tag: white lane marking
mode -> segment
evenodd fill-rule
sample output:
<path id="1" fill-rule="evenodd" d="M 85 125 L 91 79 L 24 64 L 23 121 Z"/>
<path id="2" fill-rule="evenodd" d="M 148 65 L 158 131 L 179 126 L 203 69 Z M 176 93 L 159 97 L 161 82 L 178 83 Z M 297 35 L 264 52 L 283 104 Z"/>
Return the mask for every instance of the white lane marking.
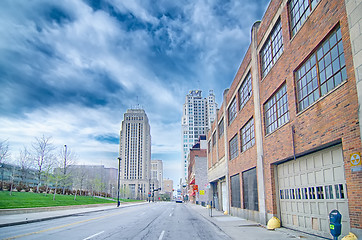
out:
<path id="1" fill-rule="evenodd" d="M 171 217 L 173 213 L 171 212 L 169 216 L 170 217 Z"/>
<path id="2" fill-rule="evenodd" d="M 99 235 L 105 232 L 103 231 L 100 232 L 95 234 L 84 239 L 82 240 L 87 240 Z"/>
<path id="3" fill-rule="evenodd" d="M 165 232 L 164 229 L 161 233 L 161 234 L 158 240 L 162 240 Z"/>

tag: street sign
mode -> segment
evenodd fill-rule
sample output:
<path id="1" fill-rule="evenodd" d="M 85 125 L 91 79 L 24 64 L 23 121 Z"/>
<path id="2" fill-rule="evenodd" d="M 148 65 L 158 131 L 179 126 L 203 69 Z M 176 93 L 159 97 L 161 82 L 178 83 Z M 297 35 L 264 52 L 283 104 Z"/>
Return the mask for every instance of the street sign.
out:
<path id="1" fill-rule="evenodd" d="M 205 190 L 201 190 L 199 191 L 200 195 L 204 195 L 205 194 Z"/>

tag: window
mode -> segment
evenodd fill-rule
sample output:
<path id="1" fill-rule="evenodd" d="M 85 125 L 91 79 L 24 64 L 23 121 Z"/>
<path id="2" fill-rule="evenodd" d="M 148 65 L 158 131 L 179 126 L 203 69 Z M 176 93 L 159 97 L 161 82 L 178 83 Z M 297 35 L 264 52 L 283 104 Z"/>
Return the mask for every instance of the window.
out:
<path id="1" fill-rule="evenodd" d="M 345 197 L 344 198 L 344 193 L 343 184 L 336 184 L 335 187 L 336 195 L 336 199 L 344 199 Z"/>
<path id="2" fill-rule="evenodd" d="M 249 73 L 244 80 L 238 92 L 239 96 L 239 110 L 241 110 L 244 106 L 246 103 L 250 98 L 252 94 L 252 88 L 251 77 L 250 73 Z"/>
<path id="3" fill-rule="evenodd" d="M 298 69 L 297 69 L 295 74 L 297 89 L 298 111 L 301 111 L 308 107 L 322 96 L 326 94 L 347 79 L 344 54 L 342 40 L 341 31 L 339 27 L 333 31 L 329 37 L 321 44 L 315 53 Z"/>
<path id="4" fill-rule="evenodd" d="M 219 137 L 218 135 L 219 139 L 224 133 L 224 120 L 222 117 L 222 119 L 218 125 L 218 131 Z"/>
<path id="5" fill-rule="evenodd" d="M 230 160 L 231 160 L 237 157 L 238 155 L 238 143 L 237 134 L 230 140 L 229 145 Z"/>
<path id="6" fill-rule="evenodd" d="M 230 177 L 231 189 L 231 206 L 234 207 L 241 208 L 240 191 L 240 178 L 239 174 L 237 174 L 235 175 Z"/>
<path id="7" fill-rule="evenodd" d="M 323 186 L 318 186 L 316 187 L 317 199 L 324 199 L 324 197 Z"/>
<path id="8" fill-rule="evenodd" d="M 254 121 L 252 117 L 242 128 L 241 131 L 241 150 L 242 152 L 252 147 L 255 143 L 254 125 Z"/>
<path id="9" fill-rule="evenodd" d="M 213 147 L 216 143 L 216 132 L 214 132 L 212 136 L 212 141 Z"/>
<path id="10" fill-rule="evenodd" d="M 326 199 L 331 199 L 335 198 L 333 196 L 333 190 L 332 185 L 327 185 L 326 187 L 325 185 Z"/>
<path id="11" fill-rule="evenodd" d="M 289 120 L 288 103 L 287 97 L 286 84 L 284 84 L 264 105 L 265 124 L 266 126 L 266 134 L 268 134 L 272 132 L 285 123 Z"/>
<path id="12" fill-rule="evenodd" d="M 270 70 L 271 68 L 279 58 L 283 51 L 283 43 L 281 27 L 281 23 L 280 18 L 276 23 L 273 29 L 260 52 L 260 56 L 262 68 L 262 77 L 265 77 Z"/>
<path id="13" fill-rule="evenodd" d="M 320 0 L 291 0 L 289 4 L 289 8 L 291 20 L 291 31 L 293 37 L 297 32 L 315 7 L 319 1 Z"/>
<path id="14" fill-rule="evenodd" d="M 236 99 L 235 97 L 232 101 L 232 102 L 228 109 L 228 114 L 229 126 L 230 124 L 235 118 L 237 114 Z"/>
<path id="15" fill-rule="evenodd" d="M 258 194 L 257 181 L 256 168 L 253 168 L 253 169 L 243 172 L 242 177 L 243 175 L 243 201 L 244 209 L 247 209 L 257 211 L 259 210 L 258 205 Z"/>

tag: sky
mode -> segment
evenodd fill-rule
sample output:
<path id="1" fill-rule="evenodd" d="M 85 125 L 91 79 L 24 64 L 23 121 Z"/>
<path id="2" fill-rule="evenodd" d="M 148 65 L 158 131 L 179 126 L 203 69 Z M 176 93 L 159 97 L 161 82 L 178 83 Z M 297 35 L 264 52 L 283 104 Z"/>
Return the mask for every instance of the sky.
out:
<path id="1" fill-rule="evenodd" d="M 221 105 L 223 91 L 230 86 L 250 43 L 251 28 L 254 22 L 261 20 L 270 0 L 188 0 L 182 1 L 102 0 L 64 0 L 60 1 L 42 0 L 1 0 L 0 5 L 0 140 L 8 140 L 12 159 L 15 160 L 23 146 L 30 148 L 36 137 L 51 137 L 53 144 L 61 149 L 65 144 L 77 155 L 77 163 L 118 168 L 119 131 L 125 110 L 139 105 L 145 110 L 150 122 L 152 143 L 152 159 L 163 159 L 164 177 L 178 182 L 182 172 L 181 135 L 182 107 L 189 90 L 201 89 L 205 98 L 209 90 L 213 90 L 218 104 Z"/>

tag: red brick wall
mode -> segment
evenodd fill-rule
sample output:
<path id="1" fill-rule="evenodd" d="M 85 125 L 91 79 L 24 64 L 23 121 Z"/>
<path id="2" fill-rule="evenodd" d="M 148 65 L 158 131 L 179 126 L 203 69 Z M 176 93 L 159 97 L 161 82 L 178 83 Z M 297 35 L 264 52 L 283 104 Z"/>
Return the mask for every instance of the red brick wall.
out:
<path id="1" fill-rule="evenodd" d="M 284 49 L 283 53 L 267 75 L 262 80 L 259 65 L 260 93 L 260 101 L 262 111 L 264 104 L 277 90 L 282 84 L 286 82 L 289 114 L 290 121 L 265 137 L 264 113 L 262 113 L 263 141 L 266 208 L 268 213 L 277 214 L 274 163 L 293 156 L 292 133 L 292 126 L 295 126 L 295 154 L 302 153 L 328 143 L 338 140 L 342 140 L 343 153 L 348 194 L 349 209 L 352 228 L 362 228 L 361 223 L 362 195 L 361 191 L 362 179 L 362 172 L 352 173 L 350 167 L 350 153 L 362 152 L 359 127 L 356 83 L 352 59 L 351 48 L 347 18 L 345 10 L 344 1 L 338 0 L 321 0 L 317 6 L 296 35 L 292 37 L 290 31 L 287 5 L 284 6 L 281 12 L 281 20 Z M 294 72 L 316 50 L 319 45 L 339 23 L 341 29 L 348 79 L 302 112 L 297 112 Z M 256 166 L 256 145 L 241 154 L 240 150 L 240 129 L 254 114 L 254 103 L 253 95 L 242 110 L 238 112 L 236 119 L 225 130 L 228 143 L 237 132 L 239 144 L 239 153 L 238 157 L 229 162 L 229 177 L 242 172 Z M 278 10 L 283 0 L 272 0 L 259 27 L 257 34 L 259 48 L 265 43 L 261 42 L 272 26 L 270 25 Z M 246 72 L 251 59 L 251 51 L 250 46 L 247 52 L 226 96 L 226 100 L 223 104 L 228 105 L 235 95 L 238 107 L 237 89 Z M 223 142 L 219 138 L 219 156 L 221 159 L 221 153 Z M 224 121 L 228 122 L 226 111 Z"/>
<path id="2" fill-rule="evenodd" d="M 361 173 L 351 173 L 350 166 L 350 154 L 356 152 L 362 152 L 359 132 L 357 92 L 353 66 L 347 21 L 345 10 L 344 1 L 334 0 L 330 1 L 322 0 L 296 35 L 291 39 L 289 28 L 287 6 L 283 10 L 281 16 L 283 34 L 284 52 L 278 61 L 265 78 L 261 81 L 260 88 L 262 106 L 283 82 L 287 82 L 288 102 L 290 121 L 266 137 L 263 125 L 264 148 L 266 201 L 268 212 L 276 214 L 276 202 L 274 180 L 274 175 L 271 164 L 279 160 L 284 159 L 293 155 L 291 126 L 295 125 L 295 140 L 296 154 L 301 153 L 332 141 L 342 139 L 343 152 L 345 163 L 345 171 L 348 190 L 349 206 L 351 221 L 351 227 L 361 228 L 361 216 L 362 200 L 361 190 L 362 177 Z M 296 102 L 295 83 L 293 73 L 310 55 L 337 24 L 340 24 L 348 77 L 347 81 L 311 106 L 302 112 L 297 113 Z M 273 14 L 266 13 L 257 35 L 262 36 Z M 270 10 L 280 1 L 272 1 Z M 328 16 L 323 18 L 320 16 Z"/>

